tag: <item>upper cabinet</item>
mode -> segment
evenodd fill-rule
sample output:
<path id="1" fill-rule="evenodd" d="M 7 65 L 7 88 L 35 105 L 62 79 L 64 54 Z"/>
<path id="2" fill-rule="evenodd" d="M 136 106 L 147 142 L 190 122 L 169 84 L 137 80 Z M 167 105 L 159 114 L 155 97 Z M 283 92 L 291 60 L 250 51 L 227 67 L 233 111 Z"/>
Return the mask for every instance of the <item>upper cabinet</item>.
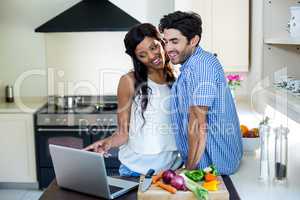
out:
<path id="1" fill-rule="evenodd" d="M 300 79 L 300 70 L 299 66 L 300 60 L 300 37 L 291 37 L 288 25 L 292 18 L 291 13 L 291 7 L 300 6 L 300 0 L 263 0 L 264 24 L 264 38 L 263 61 L 263 72 L 264 78 L 268 79 L 270 83 L 277 81 L 284 76 L 292 76 L 296 78 L 296 79 Z"/>
<path id="2" fill-rule="evenodd" d="M 291 14 L 291 7 L 300 6 L 300 0 L 284 0 L 286 1 L 278 0 L 264 0 L 264 43 L 269 44 L 296 45 L 300 45 L 300 37 L 291 37 L 289 26 L 293 26 L 292 30 L 295 30 L 296 23 L 300 20 L 299 18 L 299 14 L 297 14 L 297 18 L 291 20 L 292 24 L 290 24 Z M 298 23 L 297 26 L 298 28 L 300 26 Z M 300 11 L 298 8 L 298 13 Z"/>
<path id="3" fill-rule="evenodd" d="M 197 13 L 201 16 L 203 23 L 203 32 L 200 45 L 205 49 L 217 55 L 224 67 L 225 72 L 247 72 L 249 67 L 249 0 L 226 0 L 228 1 L 220 0 L 175 0 L 175 10 L 188 11 L 192 11 Z"/>
<path id="4" fill-rule="evenodd" d="M 300 0 L 263 0 L 263 18 L 264 26 L 263 34 L 264 38 L 263 51 L 263 66 L 262 70 L 263 74 L 263 85 L 267 92 L 266 95 L 266 100 L 267 104 L 274 108 L 277 111 L 272 118 L 276 118 L 277 114 L 276 113 L 281 113 L 297 122 L 300 122 L 300 94 L 294 91 L 283 88 L 274 87 L 274 82 L 280 82 L 290 76 L 300 81 L 300 37 L 291 37 L 288 26 L 291 16 L 290 8 L 296 6 L 300 6 Z M 280 117 L 280 123 L 284 123 L 288 121 L 283 117 Z"/>

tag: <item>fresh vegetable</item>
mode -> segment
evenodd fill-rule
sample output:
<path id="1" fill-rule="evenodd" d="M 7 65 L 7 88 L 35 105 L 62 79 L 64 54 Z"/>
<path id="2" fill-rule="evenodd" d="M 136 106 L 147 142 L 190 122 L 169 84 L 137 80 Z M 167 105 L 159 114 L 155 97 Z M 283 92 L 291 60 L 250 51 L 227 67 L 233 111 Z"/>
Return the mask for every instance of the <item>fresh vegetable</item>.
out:
<path id="1" fill-rule="evenodd" d="M 186 187 L 191 191 L 192 191 L 195 196 L 198 200 L 207 200 L 208 198 L 208 190 L 203 187 L 190 179 L 190 178 L 187 177 L 184 172 L 180 174 L 184 179 Z"/>
<path id="2" fill-rule="evenodd" d="M 167 191 L 174 194 L 177 192 L 177 189 L 170 185 L 164 184 L 163 182 L 159 181 L 158 181 L 154 184 L 157 186 L 158 186 Z"/>
<path id="3" fill-rule="evenodd" d="M 210 173 L 206 173 L 204 177 L 205 181 L 207 182 L 215 180 L 217 180 L 217 176 L 213 175 L 215 174 Z"/>
<path id="4" fill-rule="evenodd" d="M 191 171 L 186 171 L 184 174 L 189 178 L 194 181 L 197 182 L 202 180 L 204 176 L 204 174 L 202 170 L 189 170 Z"/>
<path id="5" fill-rule="evenodd" d="M 162 177 L 163 171 L 160 172 L 156 175 L 152 176 L 152 182 L 155 183 L 161 179 Z"/>
<path id="6" fill-rule="evenodd" d="M 212 170 L 213 169 L 209 166 L 203 169 L 204 174 L 205 173 L 210 173 Z"/>
<path id="7" fill-rule="evenodd" d="M 211 165 L 203 169 L 203 171 L 205 174 L 210 173 L 216 176 L 219 176 L 219 174 L 215 165 Z"/>
<path id="8" fill-rule="evenodd" d="M 182 176 L 176 175 L 172 178 L 172 179 L 170 183 L 170 184 L 178 190 L 183 190 L 185 189 L 184 185 L 185 186 L 184 178 Z"/>
<path id="9" fill-rule="evenodd" d="M 163 182 L 167 184 L 169 184 L 173 178 L 174 176 L 175 178 L 176 174 L 173 170 L 169 169 L 169 170 L 164 171 L 162 175 Z"/>
<path id="10" fill-rule="evenodd" d="M 205 182 L 201 185 L 206 189 L 210 191 L 217 191 L 218 190 L 218 186 L 219 182 L 220 181 L 214 180 L 213 181 Z"/>

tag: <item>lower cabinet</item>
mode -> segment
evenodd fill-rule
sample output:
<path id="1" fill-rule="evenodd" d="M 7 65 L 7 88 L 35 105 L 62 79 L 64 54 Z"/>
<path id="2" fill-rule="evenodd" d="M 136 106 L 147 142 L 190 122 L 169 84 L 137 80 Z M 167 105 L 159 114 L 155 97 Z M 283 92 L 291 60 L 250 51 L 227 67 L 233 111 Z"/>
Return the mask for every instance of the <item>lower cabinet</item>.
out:
<path id="1" fill-rule="evenodd" d="M 0 114 L 0 133 L 1 137 L 0 142 L 0 182 L 35 183 L 37 182 L 36 171 L 35 147 L 34 142 L 33 118 L 33 114 L 14 113 L 12 114 Z"/>

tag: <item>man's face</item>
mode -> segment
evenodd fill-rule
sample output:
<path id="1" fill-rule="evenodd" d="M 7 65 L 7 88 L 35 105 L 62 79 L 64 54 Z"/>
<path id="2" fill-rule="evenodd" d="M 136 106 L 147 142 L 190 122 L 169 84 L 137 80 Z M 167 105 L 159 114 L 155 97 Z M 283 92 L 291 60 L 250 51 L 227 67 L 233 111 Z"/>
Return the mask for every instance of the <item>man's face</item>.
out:
<path id="1" fill-rule="evenodd" d="M 170 28 L 172 29 L 164 29 L 163 34 L 163 38 L 165 42 L 165 50 L 169 56 L 170 60 L 173 64 L 182 64 L 192 53 L 195 47 L 196 46 L 191 43 L 192 40 L 189 42 L 185 36 L 181 34 L 180 30 Z"/>

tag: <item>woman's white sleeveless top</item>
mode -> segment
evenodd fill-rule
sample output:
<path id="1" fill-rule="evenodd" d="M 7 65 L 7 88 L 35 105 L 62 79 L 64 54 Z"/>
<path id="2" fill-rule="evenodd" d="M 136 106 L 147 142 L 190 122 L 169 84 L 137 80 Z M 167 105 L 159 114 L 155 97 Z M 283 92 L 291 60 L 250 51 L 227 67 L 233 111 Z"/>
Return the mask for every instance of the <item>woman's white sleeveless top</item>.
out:
<path id="1" fill-rule="evenodd" d="M 170 168 L 174 161 L 177 155 L 177 150 L 174 133 L 171 126 L 171 116 L 170 103 L 171 91 L 167 84 L 158 84 L 149 79 L 148 80 L 148 86 L 151 90 L 149 92 L 149 99 L 147 107 L 144 113 L 145 121 L 142 119 L 141 104 L 139 97 L 137 96 L 132 104 L 131 111 L 128 142 L 120 147 L 119 156 L 120 161 L 130 169 L 136 172 L 145 174 L 149 168 L 153 168 L 156 172 L 162 170 Z"/>

